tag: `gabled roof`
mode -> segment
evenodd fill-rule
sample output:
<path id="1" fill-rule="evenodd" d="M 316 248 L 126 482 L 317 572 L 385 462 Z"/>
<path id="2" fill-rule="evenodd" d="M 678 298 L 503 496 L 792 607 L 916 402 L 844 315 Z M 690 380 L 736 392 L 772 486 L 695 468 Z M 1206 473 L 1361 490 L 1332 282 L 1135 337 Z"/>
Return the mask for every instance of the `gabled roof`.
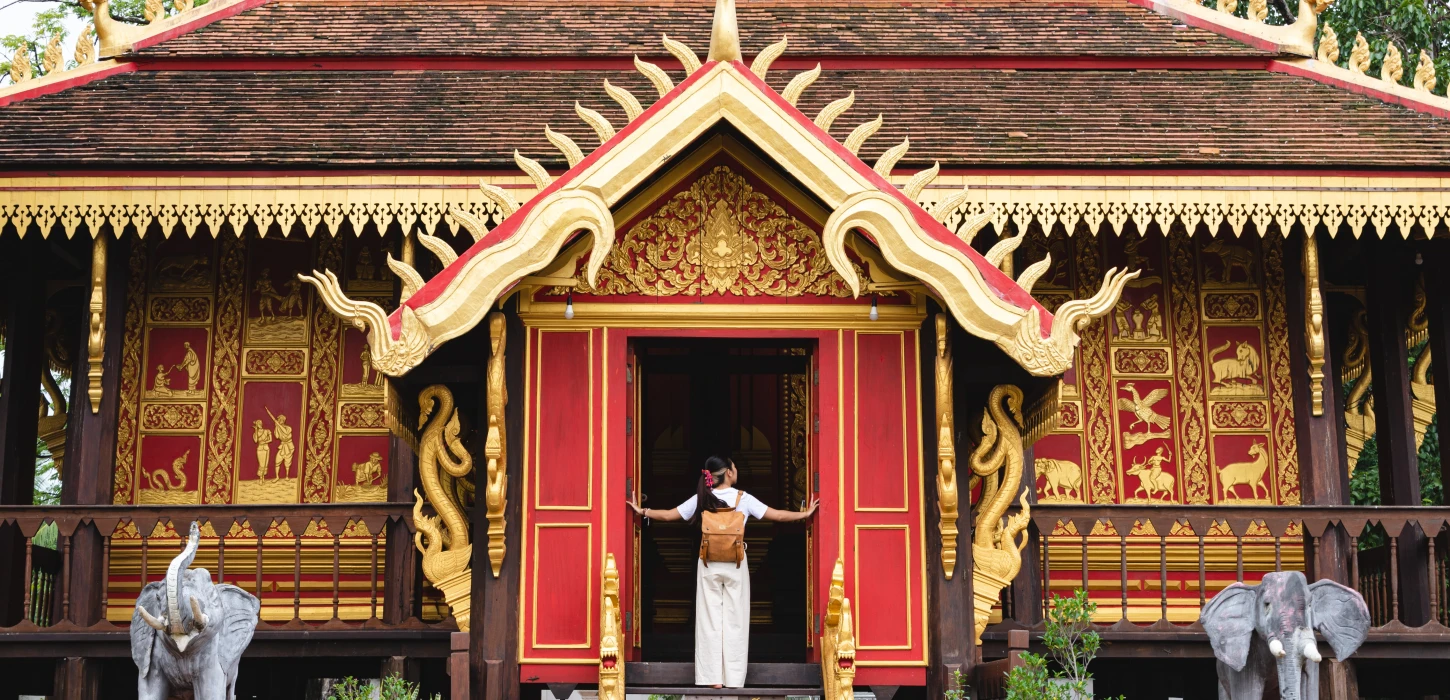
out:
<path id="1" fill-rule="evenodd" d="M 478 240 L 468 251 L 445 261 L 445 270 L 424 284 L 412 269 L 390 260 L 390 265 L 406 281 L 403 302 L 389 317 L 376 305 L 346 298 L 331 271 L 308 278 L 334 313 L 368 327 L 373 363 L 382 371 L 396 376 L 416 366 L 435 346 L 465 333 L 482 320 L 496 301 L 522 278 L 547 266 L 581 229 L 594 237 L 586 275 L 592 285 L 616 238 L 611 208 L 697 138 L 723 120 L 832 211 L 822 231 L 822 244 L 834 268 L 858 296 L 864 284 L 845 256 L 846 234 L 856 229 L 878 246 L 884 259 L 894 268 L 928 285 L 968 333 L 990 340 L 1030 372 L 1042 376 L 1058 375 L 1070 365 L 1079 325 L 1110 310 L 1131 275 L 1110 271 L 1096 297 L 1061 305 L 1056 321 L 1029 293 L 882 177 L 909 144 L 893 149 L 873 170 L 855 155 L 856 137 L 841 145 L 791 104 L 809 79 L 779 95 L 760 78 L 784 45 L 769 47 L 750 69 L 740 61 L 731 0 L 719 0 L 710 61 L 702 65 L 680 44 L 671 48 L 693 72 L 676 87 L 660 81 L 661 99 L 617 132 L 591 115 L 580 114 L 598 130 L 602 145 L 585 157 L 570 140 L 550 136 L 574 165 L 559 178 L 550 178 L 537 163 L 520 158 L 520 166 L 536 180 L 541 190 L 488 233 L 468 213 L 453 211 Z M 1046 266 L 1040 263 L 1025 270 L 1021 280 L 1029 287 Z M 501 190 L 493 193 L 507 212 L 513 206 Z M 641 72 L 663 77 L 656 67 L 644 65 Z M 623 105 L 635 101 L 614 93 Z M 934 171 L 918 179 L 923 187 Z"/>

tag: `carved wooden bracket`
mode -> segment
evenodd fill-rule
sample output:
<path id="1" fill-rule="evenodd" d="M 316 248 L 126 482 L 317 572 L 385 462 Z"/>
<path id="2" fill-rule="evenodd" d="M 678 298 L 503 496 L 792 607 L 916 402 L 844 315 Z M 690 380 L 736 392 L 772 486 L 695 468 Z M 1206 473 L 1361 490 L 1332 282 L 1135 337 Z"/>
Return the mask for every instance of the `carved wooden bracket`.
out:
<path id="1" fill-rule="evenodd" d="M 102 396 L 103 359 L 105 340 L 105 295 L 107 252 L 107 238 L 103 235 L 95 235 L 93 242 L 91 282 L 87 347 L 89 368 L 88 373 L 88 394 L 92 413 L 98 413 Z"/>
<path id="2" fill-rule="evenodd" d="M 503 313 L 493 312 L 489 317 L 491 352 L 487 373 L 487 434 L 484 448 L 487 484 L 485 496 L 488 527 L 488 553 L 493 576 L 498 578 L 506 552 L 505 535 L 506 490 L 508 481 L 505 418 L 504 413 L 507 402 L 505 374 L 506 322 Z"/>
<path id="3" fill-rule="evenodd" d="M 954 421 L 952 412 L 954 393 L 952 377 L 953 361 L 951 353 L 949 317 L 944 312 L 935 317 L 937 348 L 935 368 L 936 374 L 936 422 L 939 431 L 937 489 L 940 522 L 942 569 L 946 579 L 952 579 L 957 558 L 957 549 L 959 506 L 954 439 Z"/>
<path id="4" fill-rule="evenodd" d="M 1320 267 L 1317 242 L 1311 229 L 1305 237 L 1303 257 L 1303 274 L 1305 289 L 1305 306 L 1306 348 L 1310 381 L 1311 399 L 1311 411 L 1314 416 L 1322 416 L 1324 407 L 1324 370 L 1326 347 L 1324 324 L 1324 308 L 1320 280 Z"/>

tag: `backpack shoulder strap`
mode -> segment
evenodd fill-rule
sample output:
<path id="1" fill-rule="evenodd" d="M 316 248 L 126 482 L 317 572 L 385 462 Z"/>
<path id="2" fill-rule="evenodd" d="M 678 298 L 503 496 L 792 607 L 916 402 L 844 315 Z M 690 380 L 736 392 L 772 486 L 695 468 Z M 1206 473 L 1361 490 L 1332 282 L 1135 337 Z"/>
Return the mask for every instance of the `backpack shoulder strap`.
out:
<path id="1" fill-rule="evenodd" d="M 738 508 L 739 504 L 744 493 L 743 491 L 737 489 L 737 495 L 734 506 L 731 508 Z"/>

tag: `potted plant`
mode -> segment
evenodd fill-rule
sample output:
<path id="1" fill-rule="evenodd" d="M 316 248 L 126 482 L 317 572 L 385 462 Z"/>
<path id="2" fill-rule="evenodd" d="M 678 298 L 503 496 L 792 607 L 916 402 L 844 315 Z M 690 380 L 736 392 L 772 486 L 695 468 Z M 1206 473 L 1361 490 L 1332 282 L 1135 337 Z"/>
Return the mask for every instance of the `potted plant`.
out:
<path id="1" fill-rule="evenodd" d="M 1042 641 L 1048 652 L 1047 657 L 1027 652 L 1022 653 L 1023 665 L 1011 670 L 1007 683 L 1007 700 L 1088 700 L 1094 697 L 1093 680 L 1087 668 L 1100 648 L 1101 639 L 1091 622 L 1096 607 L 1084 590 L 1078 589 L 1070 599 L 1053 595 Z M 1048 668 L 1049 657 L 1055 663 L 1056 671 Z"/>

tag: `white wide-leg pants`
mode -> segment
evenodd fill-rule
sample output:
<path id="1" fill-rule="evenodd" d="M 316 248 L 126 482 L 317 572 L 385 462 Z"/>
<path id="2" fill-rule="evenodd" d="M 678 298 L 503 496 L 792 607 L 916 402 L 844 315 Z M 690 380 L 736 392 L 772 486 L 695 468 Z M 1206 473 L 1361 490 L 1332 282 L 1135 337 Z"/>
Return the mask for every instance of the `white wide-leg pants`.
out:
<path id="1" fill-rule="evenodd" d="M 750 609 L 750 586 L 748 562 L 742 560 L 738 568 L 734 562 L 706 562 L 697 559 L 696 623 L 695 628 L 695 684 L 701 686 L 721 685 L 732 688 L 744 687 L 746 678 L 749 637 Z"/>

